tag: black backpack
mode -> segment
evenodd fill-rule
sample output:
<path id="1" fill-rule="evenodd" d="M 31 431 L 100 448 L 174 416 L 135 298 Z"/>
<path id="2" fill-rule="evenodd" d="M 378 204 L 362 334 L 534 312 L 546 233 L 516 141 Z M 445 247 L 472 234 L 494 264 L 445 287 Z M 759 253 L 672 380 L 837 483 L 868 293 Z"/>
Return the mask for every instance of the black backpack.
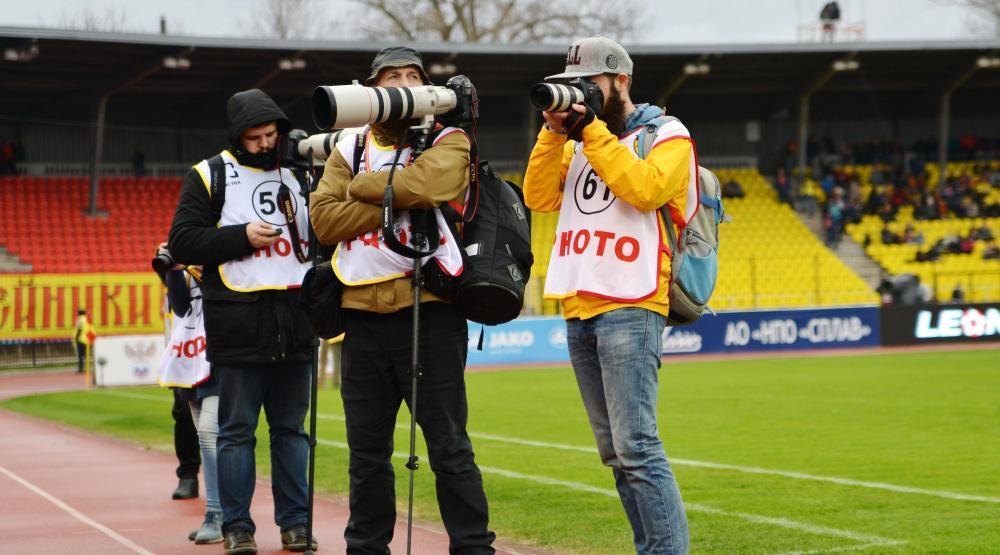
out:
<path id="1" fill-rule="evenodd" d="M 511 321 L 519 315 L 524 303 L 524 293 L 533 261 L 530 232 L 530 213 L 525 207 L 521 190 L 515 185 L 497 176 L 486 161 L 479 160 L 477 146 L 473 141 L 470 153 L 470 179 L 468 199 L 461 215 L 448 203 L 440 207 L 443 216 L 451 225 L 451 234 L 463 247 L 463 273 L 457 277 L 447 276 L 433 260 L 422 266 L 426 289 L 438 297 L 456 303 L 469 321 L 489 325 L 495 325 Z M 359 172 L 365 134 L 358 134 L 353 165 L 354 176 Z M 436 131 L 426 141 L 432 145 Z"/>
<path id="2" fill-rule="evenodd" d="M 524 293 L 533 262 L 530 231 L 530 213 L 524 205 L 522 192 L 518 187 L 496 175 L 486 161 L 478 161 L 473 157 L 473 163 L 477 163 L 476 179 L 470 185 L 470 192 L 465 213 L 460 220 L 464 222 L 461 235 L 464 254 L 464 267 L 454 300 L 462 309 L 467 319 L 481 324 L 494 325 L 511 321 L 519 315 L 524 303 Z M 456 220 L 457 212 L 446 204 L 442 209 L 446 219 Z"/>

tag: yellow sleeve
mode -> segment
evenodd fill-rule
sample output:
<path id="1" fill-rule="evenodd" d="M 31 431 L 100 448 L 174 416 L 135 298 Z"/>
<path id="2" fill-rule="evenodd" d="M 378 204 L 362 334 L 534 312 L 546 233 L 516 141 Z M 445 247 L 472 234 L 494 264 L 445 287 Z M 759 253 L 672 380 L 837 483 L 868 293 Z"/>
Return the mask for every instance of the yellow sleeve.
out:
<path id="1" fill-rule="evenodd" d="M 684 214 L 687 189 L 690 177 L 690 165 L 693 148 L 691 142 L 687 137 L 664 141 L 654 146 L 645 159 L 638 159 L 630 148 L 618 142 L 618 138 L 609 131 L 603 121 L 596 119 L 583 129 L 583 152 L 594 169 L 615 195 L 642 211 L 652 211 L 670 202 Z"/>
<path id="2" fill-rule="evenodd" d="M 564 184 L 575 147 L 574 141 L 567 141 L 565 135 L 555 133 L 543 126 L 530 155 L 523 184 L 523 190 L 526 206 L 532 210 L 544 212 L 558 211 L 561 207 Z"/>

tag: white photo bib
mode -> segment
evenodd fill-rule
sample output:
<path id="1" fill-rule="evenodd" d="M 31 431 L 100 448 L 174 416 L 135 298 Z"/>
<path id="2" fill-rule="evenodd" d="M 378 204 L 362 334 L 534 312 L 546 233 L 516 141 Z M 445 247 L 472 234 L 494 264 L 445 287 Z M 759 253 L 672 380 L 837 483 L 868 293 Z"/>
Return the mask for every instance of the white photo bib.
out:
<path id="1" fill-rule="evenodd" d="M 626 202 L 618 200 L 582 153 L 582 144 L 578 144 L 567 173 L 562 203 L 544 291 L 545 298 L 564 298 L 577 295 L 586 295 L 621 302 L 638 302 L 653 295 L 658 288 L 661 257 L 666 249 L 661 239 L 661 223 L 656 211 L 643 212 Z M 619 143 L 637 151 L 640 128 L 619 139 Z"/>
<path id="2" fill-rule="evenodd" d="M 337 276 L 345 285 L 352 286 L 388 281 L 411 274 L 414 266 L 413 260 L 393 252 L 384 245 L 380 227 L 349 240 L 340 242 L 333 255 L 332 266 Z M 439 210 L 433 209 L 440 232 L 439 246 L 435 252 L 421 260 L 422 265 L 433 259 L 446 274 L 453 276 L 460 275 L 462 271 L 461 245 L 456 242 Z M 384 148 L 378 146 L 367 128 L 363 131 L 365 138 L 365 149 L 357 173 L 376 172 L 390 169 L 395 159 L 396 149 L 392 147 Z M 411 234 L 409 213 L 404 210 L 395 221 L 395 233 L 401 244 L 409 244 Z M 354 158 L 357 139 L 352 134 L 338 142 L 337 147 L 345 160 L 351 162 Z M 411 147 L 405 147 L 400 156 L 400 168 L 411 164 Z M 450 127 L 442 130 L 434 140 L 433 147 L 443 136 L 462 130 Z"/>
<path id="3" fill-rule="evenodd" d="M 245 257 L 225 262 L 219 266 L 220 277 L 227 288 L 236 291 L 282 290 L 301 286 L 302 279 L 309 266 L 309 262 L 299 262 L 293 248 L 287 220 L 278 199 L 278 192 L 282 182 L 289 190 L 302 251 L 308 253 L 309 222 L 308 209 L 298 182 L 290 171 L 284 168 L 277 170 L 261 170 L 240 165 L 228 151 L 223 151 L 222 157 L 225 164 L 226 184 L 225 200 L 218 226 L 244 224 L 250 222 L 263 221 L 282 231 L 276 242 Z M 210 180 L 211 176 L 207 160 L 195 165 L 211 194 Z"/>
<path id="4" fill-rule="evenodd" d="M 210 366 L 206 354 L 206 341 L 203 318 L 201 289 L 196 280 L 185 272 L 185 277 L 188 283 L 191 305 L 186 315 L 173 317 L 170 336 L 158 369 L 158 383 L 165 387 L 194 387 L 208 379 L 210 375 Z"/>

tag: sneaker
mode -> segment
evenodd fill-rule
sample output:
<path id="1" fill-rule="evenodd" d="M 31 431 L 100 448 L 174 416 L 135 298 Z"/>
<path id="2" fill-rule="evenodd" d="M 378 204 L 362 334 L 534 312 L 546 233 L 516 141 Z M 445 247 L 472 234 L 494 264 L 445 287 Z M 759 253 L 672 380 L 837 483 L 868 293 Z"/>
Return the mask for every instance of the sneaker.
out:
<path id="1" fill-rule="evenodd" d="M 281 533 L 281 540 L 283 549 L 294 552 L 303 552 L 307 550 L 306 539 L 306 526 L 301 524 L 292 527 Z M 309 548 L 315 552 L 318 548 L 318 544 L 316 538 L 312 536 Z"/>
<path id="2" fill-rule="evenodd" d="M 172 499 L 176 500 L 181 499 L 190 499 L 198 497 L 199 487 L 199 483 L 197 478 L 181 478 L 176 489 L 172 492 Z"/>
<path id="3" fill-rule="evenodd" d="M 204 544 L 217 543 L 223 541 L 223 536 L 221 528 L 223 516 L 221 511 L 211 511 L 206 514 L 204 521 L 201 527 L 197 532 L 194 540 L 196 544 Z"/>
<path id="4" fill-rule="evenodd" d="M 194 530 L 189 533 L 188 538 L 189 541 L 194 541 L 200 529 L 201 528 Z"/>
<path id="5" fill-rule="evenodd" d="M 257 546 L 254 540 L 253 533 L 244 528 L 235 528 L 224 533 L 224 547 L 227 555 L 246 554 L 257 554 Z"/>

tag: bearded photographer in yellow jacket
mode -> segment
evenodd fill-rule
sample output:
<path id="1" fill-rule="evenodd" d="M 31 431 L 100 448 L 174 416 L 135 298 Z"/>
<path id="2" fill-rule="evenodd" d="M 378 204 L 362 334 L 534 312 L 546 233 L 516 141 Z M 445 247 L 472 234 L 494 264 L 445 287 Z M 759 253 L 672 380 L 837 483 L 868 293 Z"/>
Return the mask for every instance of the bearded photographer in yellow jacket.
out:
<path id="1" fill-rule="evenodd" d="M 561 211 L 545 286 L 545 297 L 560 299 L 567 324 L 567 337 L 572 364 L 603 464 L 611 467 L 619 495 L 633 532 L 635 549 L 640 554 L 686 554 L 689 541 L 684 505 L 657 429 L 656 407 L 663 332 L 669 310 L 670 256 L 665 231 L 668 224 L 680 229 L 690 220 L 697 205 L 697 166 L 694 144 L 686 128 L 674 118 L 664 118 L 662 109 L 646 104 L 635 105 L 630 98 L 633 64 L 622 45 L 601 36 L 574 41 L 567 55 L 565 72 L 545 78 L 554 82 L 583 78 L 600 88 L 605 102 L 599 116 L 585 103 L 574 104 L 568 112 L 543 112 L 545 123 L 530 156 L 524 182 L 525 204 L 534 211 Z M 639 157 L 640 136 L 652 125 L 656 131 L 644 160 Z M 671 221 L 664 221 L 658 210 L 666 204 Z"/>

